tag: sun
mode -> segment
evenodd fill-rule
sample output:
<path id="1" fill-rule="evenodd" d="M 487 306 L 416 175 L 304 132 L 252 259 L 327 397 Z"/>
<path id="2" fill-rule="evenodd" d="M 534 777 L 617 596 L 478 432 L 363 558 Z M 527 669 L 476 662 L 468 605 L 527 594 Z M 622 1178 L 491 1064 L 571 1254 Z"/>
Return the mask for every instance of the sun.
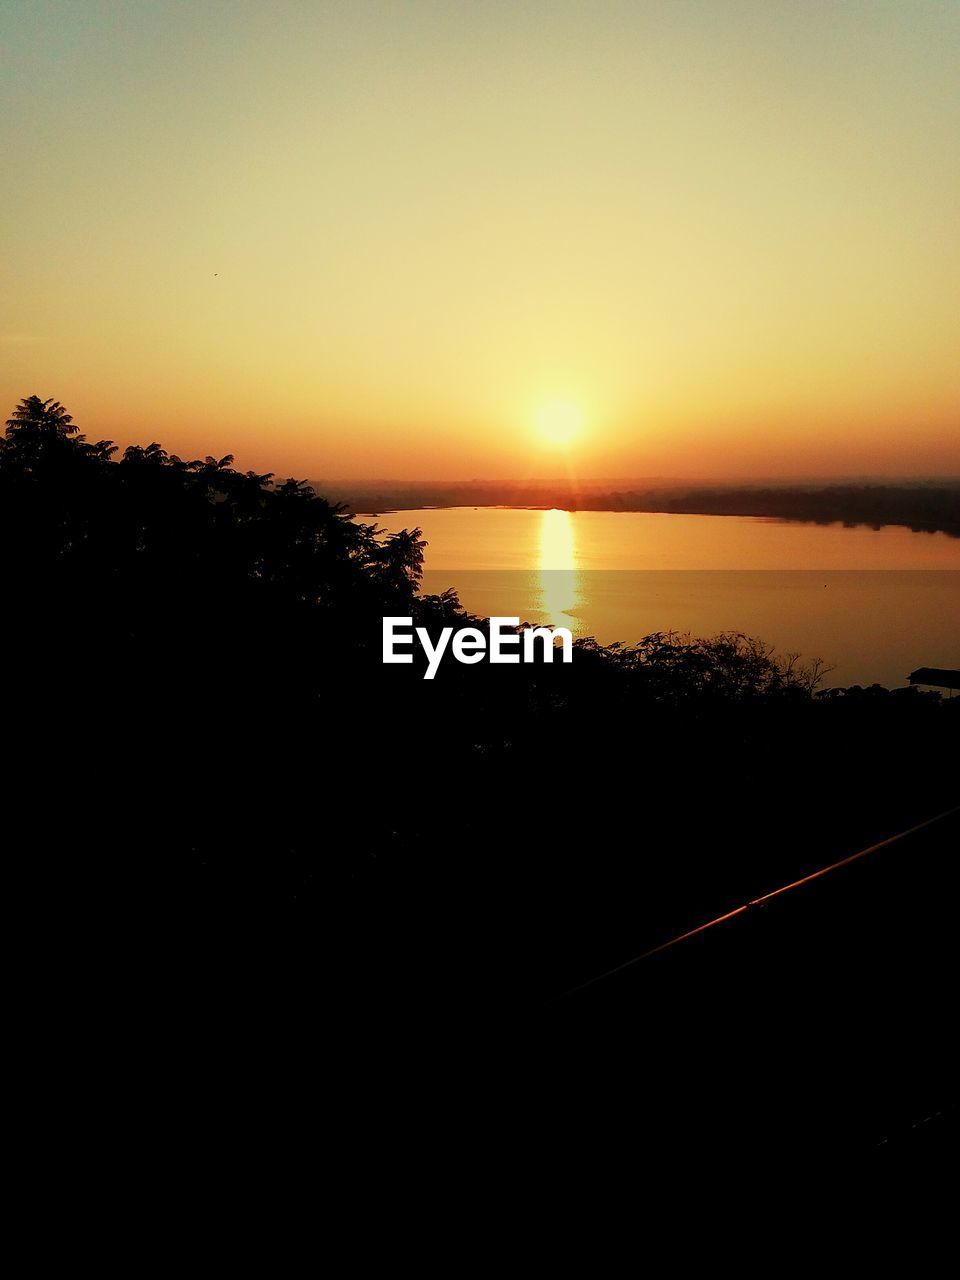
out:
<path id="1" fill-rule="evenodd" d="M 570 446 L 581 433 L 583 426 L 583 412 L 576 403 L 566 400 L 552 400 L 542 405 L 535 414 L 535 426 L 538 434 L 544 442 L 554 447 L 563 448 Z"/>

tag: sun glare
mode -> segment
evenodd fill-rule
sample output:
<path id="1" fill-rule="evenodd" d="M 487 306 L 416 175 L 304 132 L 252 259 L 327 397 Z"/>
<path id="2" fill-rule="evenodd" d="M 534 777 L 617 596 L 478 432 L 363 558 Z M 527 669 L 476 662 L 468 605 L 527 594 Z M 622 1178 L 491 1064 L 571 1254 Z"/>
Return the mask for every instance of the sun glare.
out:
<path id="1" fill-rule="evenodd" d="M 545 443 L 558 448 L 565 448 L 572 444 L 580 434 L 583 426 L 583 413 L 579 406 L 571 401 L 555 400 L 544 404 L 535 414 L 535 424 L 538 435 Z"/>

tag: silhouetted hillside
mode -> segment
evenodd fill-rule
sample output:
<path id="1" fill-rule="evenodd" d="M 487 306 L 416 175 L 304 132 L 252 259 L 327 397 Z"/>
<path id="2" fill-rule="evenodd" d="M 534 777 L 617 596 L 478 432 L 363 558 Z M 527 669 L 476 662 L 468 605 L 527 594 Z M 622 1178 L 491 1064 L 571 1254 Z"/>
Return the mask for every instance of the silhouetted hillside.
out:
<path id="1" fill-rule="evenodd" d="M 443 666 L 434 681 L 423 681 L 423 665 L 382 665 L 381 616 L 411 616 L 435 635 L 443 625 L 487 625 L 464 614 L 454 593 L 418 594 L 423 545 L 416 528 L 384 539 L 300 482 L 234 471 L 230 459 L 180 460 L 153 443 L 115 456 L 110 442 L 87 443 L 60 405 L 31 396 L 15 410 L 0 449 L 0 578 L 10 620 L 3 659 L 10 739 L 4 762 L 9 827 L 23 833 L 16 849 L 59 940 L 43 956 L 67 984 L 78 956 L 95 957 L 108 1007 L 64 1031 L 82 1037 L 145 1006 L 175 1026 L 174 1043 L 203 1043 L 223 1021 L 270 1015 L 312 1052 L 319 1020 L 339 1046 L 358 1046 L 358 1077 L 374 1088 L 372 1040 L 422 1044 L 466 1027 L 495 1039 L 551 997 L 689 926 L 957 802 L 955 756 L 960 704 L 912 689 L 816 697 L 816 668 L 781 660 L 759 641 L 736 634 L 700 639 L 657 633 L 627 647 L 578 642 L 572 665 Z"/>
<path id="2" fill-rule="evenodd" d="M 109 770 L 115 815 L 147 786 L 152 802 L 125 813 L 123 839 L 207 885 L 216 895 L 240 877 L 280 895 L 318 890 L 337 869 L 375 875 L 426 865 L 452 847 L 463 865 L 482 847 L 485 876 L 514 878 L 559 827 L 574 865 L 606 861 L 646 877 L 661 855 L 625 859 L 619 841 L 603 838 L 610 813 L 642 796 L 645 840 L 666 821 L 696 825 L 698 812 L 742 828 L 737 864 L 724 867 L 717 886 L 741 877 L 765 809 L 792 802 L 807 771 L 832 781 L 812 805 L 813 827 L 798 810 L 773 855 L 762 839 L 757 857 L 808 861 L 844 843 L 847 824 L 854 839 L 941 802 L 956 790 L 951 770 L 938 774 L 942 725 L 960 706 L 914 690 L 864 700 L 814 698 L 816 673 L 743 636 L 692 639 L 658 634 L 624 647 L 578 641 L 572 666 L 470 667 L 447 663 L 432 683 L 422 680 L 423 665 L 385 668 L 380 661 L 381 616 L 409 615 L 435 635 L 443 625 L 486 625 L 462 612 L 455 594 L 418 596 L 423 545 L 415 528 L 383 539 L 299 482 L 234 471 L 230 459 L 180 460 L 156 445 L 129 448 L 118 461 L 109 442 L 87 443 L 58 405 L 33 399 L 16 411 L 0 453 L 0 509 L 4 594 L 13 607 L 7 682 L 24 699 L 22 727 L 40 753 L 51 721 L 72 744 L 68 756 Z M 502 832 L 483 796 L 491 786 L 528 814 L 528 828 L 514 830 L 508 862 L 494 875 Z M 569 810 L 560 802 L 553 775 L 600 799 Z M 927 744 L 922 770 L 909 742 L 919 733 Z M 847 805 L 859 787 L 870 789 L 870 805 Z M 693 788 L 700 799 L 693 812 L 682 798 Z M 79 773 L 57 782 L 74 787 Z"/>

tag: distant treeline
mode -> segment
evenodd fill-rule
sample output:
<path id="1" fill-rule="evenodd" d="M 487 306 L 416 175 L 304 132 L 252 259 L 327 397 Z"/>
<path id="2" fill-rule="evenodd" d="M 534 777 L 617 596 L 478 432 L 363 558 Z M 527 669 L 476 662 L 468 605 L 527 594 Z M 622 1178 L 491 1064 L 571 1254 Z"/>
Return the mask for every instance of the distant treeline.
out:
<path id="1" fill-rule="evenodd" d="M 354 513 L 433 507 L 505 505 L 607 511 L 666 512 L 690 514 L 759 516 L 822 523 L 840 522 L 850 525 L 902 525 L 916 531 L 938 532 L 960 537 L 960 484 L 839 484 L 820 487 L 800 486 L 707 486 L 697 487 L 660 483 L 617 490 L 593 484 L 575 488 L 564 482 L 502 483 L 472 482 L 383 482 L 372 484 L 317 484 Z"/>
<path id="2" fill-rule="evenodd" d="M 960 488 L 904 486 L 832 486 L 817 490 L 791 489 L 704 489 L 667 500 L 661 509 L 677 513 L 762 516 L 821 523 L 840 522 L 850 525 L 904 525 L 919 533 L 941 531 L 960 538 Z"/>

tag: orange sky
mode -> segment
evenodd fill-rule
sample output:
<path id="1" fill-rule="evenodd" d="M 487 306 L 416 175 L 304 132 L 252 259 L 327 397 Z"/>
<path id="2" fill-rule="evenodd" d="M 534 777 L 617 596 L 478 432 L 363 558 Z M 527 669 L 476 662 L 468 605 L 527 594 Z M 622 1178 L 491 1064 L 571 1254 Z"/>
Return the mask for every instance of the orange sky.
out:
<path id="1" fill-rule="evenodd" d="M 5 409 L 29 393 L 60 398 L 90 436 L 161 442 L 181 455 L 234 452 L 240 466 L 308 476 L 427 478 L 538 476 L 712 476 L 960 474 L 960 6 L 932 0 L 520 0 L 312 3 L 31 1 L 2 8 L 2 276 L 0 280 L 0 399 Z"/>

